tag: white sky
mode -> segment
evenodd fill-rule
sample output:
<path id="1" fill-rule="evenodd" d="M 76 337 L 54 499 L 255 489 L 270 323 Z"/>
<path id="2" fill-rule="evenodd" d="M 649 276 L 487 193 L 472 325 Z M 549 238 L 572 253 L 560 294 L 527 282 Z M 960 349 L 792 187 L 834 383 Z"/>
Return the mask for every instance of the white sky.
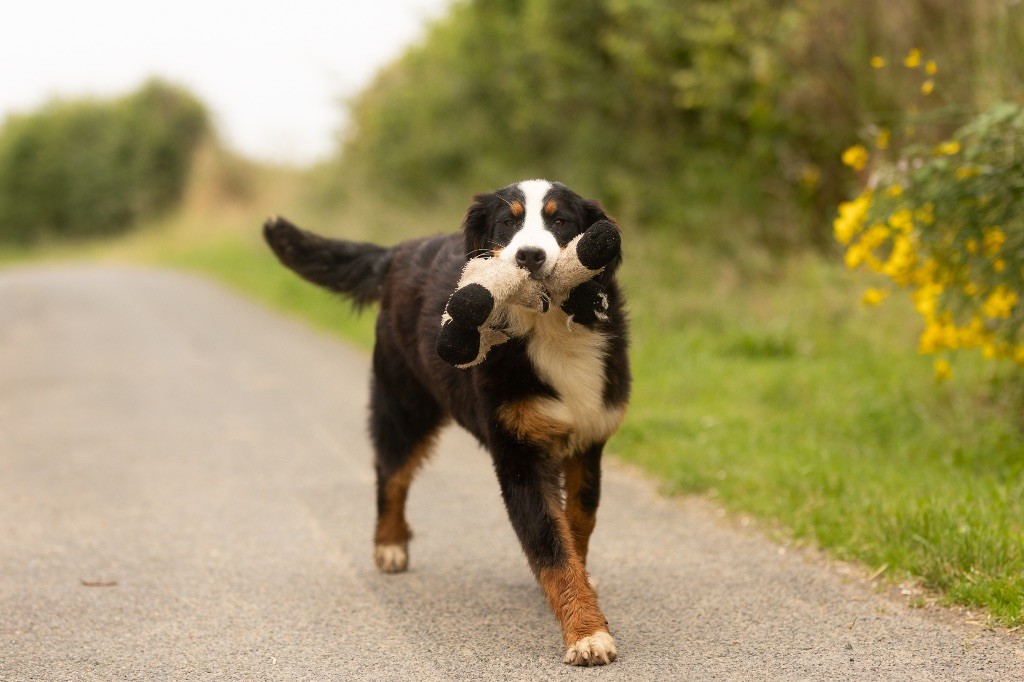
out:
<path id="1" fill-rule="evenodd" d="M 369 83 L 376 70 L 401 54 L 405 46 L 421 37 L 428 20 L 441 16 L 451 0 L 292 0 L 288 2 L 189 0 L 156 3 L 143 0 L 29 0 L 5 3 L 0 15 L 0 121 L 9 113 L 27 111 L 56 96 L 121 94 L 138 86 L 147 76 L 158 75 L 188 87 L 210 108 L 221 135 L 230 146 L 256 159 L 304 164 L 329 155 L 344 118 L 343 100 Z"/>

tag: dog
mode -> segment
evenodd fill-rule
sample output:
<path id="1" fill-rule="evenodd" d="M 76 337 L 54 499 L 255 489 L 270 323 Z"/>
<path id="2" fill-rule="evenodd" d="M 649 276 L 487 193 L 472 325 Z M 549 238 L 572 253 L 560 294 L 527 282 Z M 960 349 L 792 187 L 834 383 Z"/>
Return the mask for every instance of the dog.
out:
<path id="1" fill-rule="evenodd" d="M 542 282 L 568 242 L 599 220 L 611 220 L 598 201 L 585 199 L 562 184 L 531 179 L 475 196 L 462 224 L 462 233 L 409 240 L 390 247 L 325 238 L 297 228 L 281 218 L 273 217 L 264 224 L 264 238 L 283 264 L 307 280 L 350 297 L 357 307 L 380 301 L 372 363 L 370 423 L 377 479 L 377 520 L 374 538 L 376 565 L 386 574 L 407 570 L 411 533 L 404 511 L 408 490 L 418 469 L 429 456 L 440 428 L 452 419 L 472 434 L 490 452 L 509 518 L 531 568 L 562 628 L 566 664 L 604 665 L 617 659 L 616 647 L 586 570 L 588 547 L 600 499 L 601 459 L 606 440 L 618 429 L 628 404 L 631 381 L 624 298 L 615 276 L 622 257 L 618 256 L 595 278 L 607 294 L 607 314 L 587 324 L 575 324 L 557 307 L 547 312 L 511 307 L 504 332 L 511 337 L 477 366 L 460 370 L 440 360 L 435 349 L 441 318 L 469 258 L 496 258 L 515 263 Z"/>

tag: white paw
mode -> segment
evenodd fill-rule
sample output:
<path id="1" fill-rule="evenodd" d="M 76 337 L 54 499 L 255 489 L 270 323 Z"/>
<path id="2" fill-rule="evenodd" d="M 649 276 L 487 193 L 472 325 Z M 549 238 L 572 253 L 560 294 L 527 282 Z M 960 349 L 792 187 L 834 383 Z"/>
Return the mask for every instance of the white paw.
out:
<path id="1" fill-rule="evenodd" d="M 385 545 L 376 545 L 374 554 L 377 567 L 383 572 L 388 573 L 396 573 L 405 571 L 408 567 L 408 554 L 405 546 L 396 544 L 389 544 Z"/>
<path id="2" fill-rule="evenodd" d="M 584 666 L 605 665 L 616 660 L 617 654 L 613 638 L 608 632 L 600 631 L 581 639 L 567 649 L 564 660 L 567 664 Z"/>

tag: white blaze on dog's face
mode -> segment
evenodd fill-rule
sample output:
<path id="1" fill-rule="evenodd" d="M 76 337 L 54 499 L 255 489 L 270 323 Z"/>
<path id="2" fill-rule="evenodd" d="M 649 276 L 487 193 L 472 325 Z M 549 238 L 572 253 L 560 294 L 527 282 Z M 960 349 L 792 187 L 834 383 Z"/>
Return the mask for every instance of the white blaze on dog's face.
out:
<path id="1" fill-rule="evenodd" d="M 608 219 L 598 202 L 585 199 L 563 185 L 539 179 L 520 182 L 486 194 L 478 195 L 467 213 L 464 225 L 468 258 L 480 256 L 496 257 L 529 270 L 534 279 L 542 279 L 550 275 L 561 250 L 574 238 L 599 219 Z"/>
<path id="2" fill-rule="evenodd" d="M 547 197 L 553 187 L 552 183 L 545 180 L 531 180 L 522 182 L 517 185 L 524 198 L 523 203 L 524 208 L 521 226 L 501 253 L 500 258 L 531 270 L 532 276 L 541 280 L 550 273 L 560 252 L 559 244 L 554 235 L 547 227 L 543 212 Z"/>

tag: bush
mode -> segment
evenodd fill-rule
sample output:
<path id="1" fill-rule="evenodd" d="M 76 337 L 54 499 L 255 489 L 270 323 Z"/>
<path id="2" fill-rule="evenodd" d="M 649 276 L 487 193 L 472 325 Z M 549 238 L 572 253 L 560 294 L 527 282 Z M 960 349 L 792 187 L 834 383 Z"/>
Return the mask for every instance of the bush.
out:
<path id="1" fill-rule="evenodd" d="M 915 307 L 925 323 L 919 339 L 919 352 L 930 354 L 963 349 L 981 349 L 986 358 L 1009 358 L 1024 366 L 1024 341 L 1019 337 L 1024 320 L 1024 150 L 1024 108 L 1006 103 L 997 105 L 956 132 L 950 140 L 931 148 L 920 145 L 907 147 L 896 161 L 876 168 L 871 184 L 855 199 L 842 205 L 834 226 L 836 238 L 846 246 L 845 260 L 850 269 L 864 266 L 887 277 L 895 286 L 911 289 Z M 860 168 L 867 162 L 868 150 L 856 146 L 846 153 L 847 163 Z M 869 289 L 864 301 L 875 304 L 886 297 L 890 289 Z M 937 378 L 947 378 L 951 369 L 944 357 L 936 362 Z"/>
<path id="2" fill-rule="evenodd" d="M 43 238 L 82 237 L 115 233 L 128 229 L 138 221 L 158 214 L 176 205 L 184 191 L 194 152 L 203 135 L 209 131 L 208 117 L 202 105 L 183 89 L 155 80 L 126 97 L 107 101 L 89 100 L 52 103 L 34 114 L 10 117 L 0 131 L 0 242 L 28 243 Z"/>
<path id="3" fill-rule="evenodd" d="M 453 187 L 464 193 L 538 175 L 561 179 L 587 193 L 600 196 L 621 219 L 635 225 L 663 225 L 688 238 L 748 243 L 752 238 L 776 247 L 810 244 L 829 249 L 828 216 L 845 195 L 847 183 L 838 155 L 882 111 L 904 111 L 918 100 L 917 90 L 872 78 L 871 55 L 904 55 L 911 46 L 942 47 L 949 55 L 948 70 L 962 77 L 935 96 L 974 111 L 1017 92 L 1024 33 L 1024 7 L 995 0 L 955 3 L 921 0 L 896 3 L 879 0 L 679 0 L 469 0 L 455 5 L 422 42 L 385 71 L 353 104 L 351 127 L 340 152 L 341 195 L 354 174 L 386 196 L 428 201 Z"/>

